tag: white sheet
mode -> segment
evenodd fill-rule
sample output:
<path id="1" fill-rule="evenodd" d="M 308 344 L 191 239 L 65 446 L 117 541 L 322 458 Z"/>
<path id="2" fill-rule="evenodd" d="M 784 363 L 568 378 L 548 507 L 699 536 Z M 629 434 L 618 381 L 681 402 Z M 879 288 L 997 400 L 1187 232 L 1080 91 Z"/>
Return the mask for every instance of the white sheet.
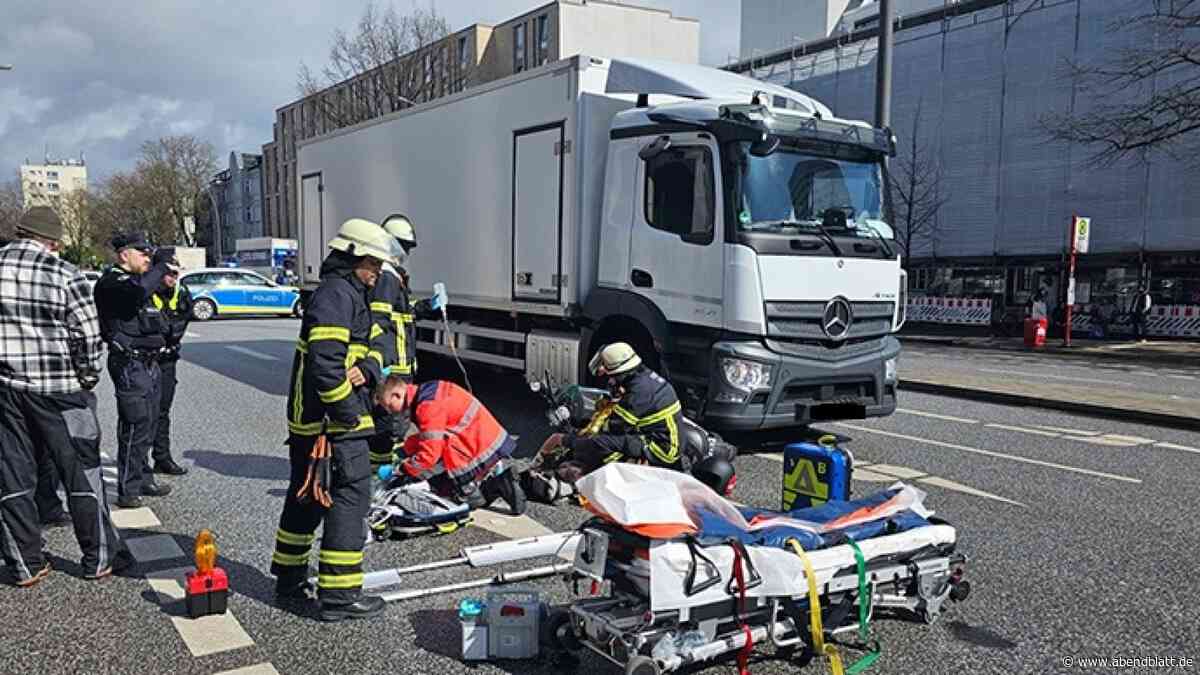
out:
<path id="1" fill-rule="evenodd" d="M 650 558 L 651 609 L 656 612 L 704 605 L 729 599 L 724 589 L 731 575 L 734 555 L 731 546 L 706 547 L 702 552 L 716 565 L 722 576 L 721 583 L 689 598 L 684 593 L 684 583 L 691 558 L 686 543 L 672 541 L 656 541 L 651 543 Z M 808 591 L 802 562 L 792 551 L 768 547 L 748 547 L 748 552 L 763 581 L 761 585 L 748 591 L 747 597 L 805 596 Z M 931 525 L 900 533 L 869 539 L 859 543 L 865 559 L 869 561 L 878 557 L 917 550 L 926 546 L 956 542 L 956 530 L 950 525 Z M 808 552 L 819 586 L 829 581 L 838 570 L 855 564 L 853 549 L 846 545 Z"/>

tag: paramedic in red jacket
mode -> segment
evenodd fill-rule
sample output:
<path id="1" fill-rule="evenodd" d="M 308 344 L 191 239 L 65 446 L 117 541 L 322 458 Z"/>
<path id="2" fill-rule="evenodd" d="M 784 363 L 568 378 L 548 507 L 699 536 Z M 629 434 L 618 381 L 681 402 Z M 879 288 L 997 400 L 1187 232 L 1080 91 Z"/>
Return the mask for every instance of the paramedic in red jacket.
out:
<path id="1" fill-rule="evenodd" d="M 454 496 L 474 508 L 483 508 L 500 496 L 509 504 L 514 515 L 524 513 L 526 500 L 513 471 L 500 461 L 510 457 L 515 449 L 515 441 L 484 406 L 470 393 L 452 382 L 432 381 L 416 386 L 407 383 L 402 375 L 391 375 L 381 385 L 377 394 L 378 403 L 394 415 L 408 413 L 416 432 L 404 442 L 404 458 L 399 465 L 399 472 L 411 479 L 427 480 L 437 492 Z"/>

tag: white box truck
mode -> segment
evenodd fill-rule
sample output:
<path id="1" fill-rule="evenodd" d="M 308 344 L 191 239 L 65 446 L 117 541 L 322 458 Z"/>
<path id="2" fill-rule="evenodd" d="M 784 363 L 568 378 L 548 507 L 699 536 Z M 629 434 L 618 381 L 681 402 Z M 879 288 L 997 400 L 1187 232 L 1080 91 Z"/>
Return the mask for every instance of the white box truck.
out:
<path id="1" fill-rule="evenodd" d="M 797 92 L 712 68 L 663 62 L 576 56 L 299 144 L 301 281 L 313 289 L 328 242 L 345 219 L 404 213 L 415 223 L 419 244 L 407 264 L 418 295 L 443 280 L 451 298 L 450 321 L 419 323 L 419 349 L 447 355 L 452 343 L 462 358 L 523 371 L 529 378 L 549 371 L 553 384 L 585 380 L 588 357 L 611 341 L 630 341 L 650 366 L 670 376 L 690 413 L 717 430 L 758 430 L 802 426 L 814 421 L 888 415 L 895 409 L 898 342 L 892 335 L 904 321 L 906 282 L 884 215 L 884 159 L 895 150 L 892 132 L 837 118 L 824 105 Z"/>
<path id="2" fill-rule="evenodd" d="M 267 237 L 237 239 L 235 244 L 238 267 L 251 270 L 273 280 L 278 272 L 284 268 L 287 261 L 297 256 L 298 242 L 292 239 L 282 239 Z"/>

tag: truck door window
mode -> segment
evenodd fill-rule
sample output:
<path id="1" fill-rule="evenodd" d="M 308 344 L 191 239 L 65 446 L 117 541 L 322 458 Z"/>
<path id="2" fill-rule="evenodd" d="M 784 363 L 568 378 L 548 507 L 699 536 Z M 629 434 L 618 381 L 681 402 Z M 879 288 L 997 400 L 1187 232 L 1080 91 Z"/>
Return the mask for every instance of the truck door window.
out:
<path id="1" fill-rule="evenodd" d="M 714 225 L 714 199 L 712 154 L 706 146 L 686 146 L 670 149 L 652 158 L 646 164 L 644 192 L 645 221 L 653 228 L 677 234 L 690 243 L 706 245 L 713 241 Z"/>

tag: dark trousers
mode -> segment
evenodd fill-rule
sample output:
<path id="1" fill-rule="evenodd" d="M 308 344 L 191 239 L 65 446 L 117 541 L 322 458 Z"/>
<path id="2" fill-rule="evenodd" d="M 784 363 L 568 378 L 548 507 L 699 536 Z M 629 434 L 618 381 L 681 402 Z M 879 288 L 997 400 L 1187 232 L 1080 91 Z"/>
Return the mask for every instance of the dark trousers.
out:
<path id="1" fill-rule="evenodd" d="M 29 579 L 44 566 L 43 543 L 35 497 L 39 462 L 47 462 L 54 467 L 57 479 L 66 487 L 75 534 L 82 552 L 81 563 L 85 574 L 95 574 L 112 564 L 113 557 L 125 547 L 110 518 L 100 464 L 100 430 L 95 408 L 95 395 L 89 392 L 55 395 L 40 395 L 0 388 L 0 551 L 19 581 Z"/>
<path id="2" fill-rule="evenodd" d="M 1138 340 L 1143 339 L 1145 335 L 1145 314 L 1136 310 L 1132 315 L 1132 325 L 1134 338 Z"/>
<path id="3" fill-rule="evenodd" d="M 172 461 L 170 435 L 170 411 L 174 400 L 177 382 L 176 370 L 177 358 L 159 362 L 161 374 L 161 392 L 155 438 L 151 454 L 155 464 L 162 464 Z"/>
<path id="4" fill-rule="evenodd" d="M 560 480 L 572 484 L 581 477 L 611 462 L 640 459 L 641 455 L 629 456 L 625 454 L 626 437 L 604 434 L 579 438 L 574 441 L 569 459 L 560 465 L 557 473 Z"/>
<path id="5" fill-rule="evenodd" d="M 329 488 L 332 506 L 327 509 L 312 502 L 300 502 L 296 496 L 305 479 L 314 438 L 293 436 L 289 441 L 290 464 L 291 468 L 288 490 L 279 523 L 271 568 L 280 588 L 289 588 L 307 580 L 310 552 L 318 525 L 324 524 L 319 558 L 318 591 L 320 599 L 325 604 L 349 604 L 359 600 L 363 579 L 363 550 L 366 539 L 365 519 L 370 506 L 370 466 L 367 439 L 333 440 L 331 463 L 332 484 Z"/>
<path id="6" fill-rule="evenodd" d="M 66 510 L 64 505 L 58 494 L 59 481 L 55 465 L 50 461 L 38 461 L 38 476 L 35 499 L 40 519 L 44 523 L 56 520 L 63 516 Z"/>
<path id="7" fill-rule="evenodd" d="M 141 496 L 143 486 L 154 484 L 154 480 L 148 458 L 156 437 L 160 407 L 161 383 L 161 371 L 157 362 L 131 359 L 114 350 L 110 352 L 107 363 L 110 376 L 115 385 L 118 413 L 117 451 L 118 459 L 118 495 L 123 496 Z"/>

